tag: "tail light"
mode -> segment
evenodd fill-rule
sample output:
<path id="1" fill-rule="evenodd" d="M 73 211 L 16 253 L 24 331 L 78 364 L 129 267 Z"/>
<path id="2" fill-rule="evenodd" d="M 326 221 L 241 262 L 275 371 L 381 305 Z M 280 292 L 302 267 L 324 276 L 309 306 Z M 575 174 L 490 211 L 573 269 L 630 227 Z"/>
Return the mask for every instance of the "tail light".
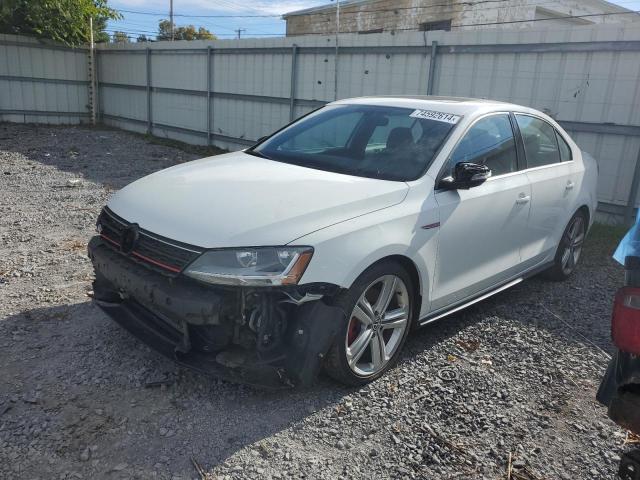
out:
<path id="1" fill-rule="evenodd" d="M 620 350 L 633 354 L 640 355 L 640 288 L 630 287 L 623 287 L 617 293 L 615 297 L 612 320 L 612 337 L 615 344 Z"/>

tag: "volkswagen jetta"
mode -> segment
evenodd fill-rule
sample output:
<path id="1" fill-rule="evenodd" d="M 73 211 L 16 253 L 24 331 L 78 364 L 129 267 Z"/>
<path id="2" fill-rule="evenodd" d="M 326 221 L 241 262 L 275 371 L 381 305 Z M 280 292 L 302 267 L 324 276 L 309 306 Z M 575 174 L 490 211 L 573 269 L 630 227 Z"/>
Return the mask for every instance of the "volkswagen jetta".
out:
<path id="1" fill-rule="evenodd" d="M 470 99 L 427 97 L 371 97 L 336 101 L 301 118 L 245 150 L 178 165 L 140 179 L 116 193 L 102 212 L 88 250 L 95 269 L 94 300 L 118 323 L 161 352 L 194 369 L 254 384 L 276 386 L 308 384 L 322 367 L 331 377 L 348 384 L 361 384 L 377 378 L 394 365 L 412 328 L 430 323 L 541 272 L 560 281 L 574 272 L 596 207 L 597 167 L 556 121 L 541 112 L 512 104 Z"/>

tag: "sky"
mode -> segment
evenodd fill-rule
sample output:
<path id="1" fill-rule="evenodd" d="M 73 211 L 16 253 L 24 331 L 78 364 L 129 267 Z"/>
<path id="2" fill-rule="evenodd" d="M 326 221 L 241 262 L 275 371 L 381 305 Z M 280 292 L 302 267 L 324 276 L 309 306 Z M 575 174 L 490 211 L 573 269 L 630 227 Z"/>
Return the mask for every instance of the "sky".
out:
<path id="1" fill-rule="evenodd" d="M 236 38 L 238 34 L 236 30 L 241 28 L 240 37 L 268 37 L 285 35 L 285 23 L 280 16 L 284 13 L 330 3 L 335 4 L 335 0 L 174 0 L 174 22 L 176 26 L 188 25 L 203 26 L 222 39 Z M 109 22 L 107 31 L 112 34 L 114 30 L 125 31 L 134 41 L 141 33 L 153 38 L 157 32 L 157 25 L 160 20 L 168 18 L 169 0 L 109 0 L 108 5 L 120 11 L 124 18 L 121 20 Z M 640 0 L 610 0 L 611 2 L 632 10 L 640 11 Z"/>

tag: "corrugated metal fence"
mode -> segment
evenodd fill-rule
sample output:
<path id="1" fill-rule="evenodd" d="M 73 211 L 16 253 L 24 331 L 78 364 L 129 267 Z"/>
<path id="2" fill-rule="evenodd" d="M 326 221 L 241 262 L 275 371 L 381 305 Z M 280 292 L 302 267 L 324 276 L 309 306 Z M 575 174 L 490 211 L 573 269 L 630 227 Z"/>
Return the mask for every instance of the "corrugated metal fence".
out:
<path id="1" fill-rule="evenodd" d="M 82 48 L 72 49 L 49 42 L 41 42 L 28 37 L 0 34 L 0 120 L 18 122 L 27 122 L 61 124 L 76 123 L 89 118 L 87 50 Z"/>
<path id="2" fill-rule="evenodd" d="M 640 144 L 640 26 L 629 25 L 510 31 L 499 30 L 357 35 L 342 35 L 337 50 L 334 37 L 320 36 L 204 42 L 184 42 L 101 46 L 97 53 L 99 117 L 103 122 L 123 128 L 177 139 L 191 143 L 211 144 L 230 149 L 242 148 L 301 115 L 336 98 L 383 94 L 422 95 L 427 94 L 482 97 L 528 105 L 551 114 L 569 130 L 581 147 L 594 155 L 600 163 L 600 214 L 631 215 L 638 200 Z M 19 76 L 8 61 L 9 75 Z M 36 76 L 33 70 L 23 70 L 25 76 Z M 2 94 L 0 108 L 7 109 Z"/>

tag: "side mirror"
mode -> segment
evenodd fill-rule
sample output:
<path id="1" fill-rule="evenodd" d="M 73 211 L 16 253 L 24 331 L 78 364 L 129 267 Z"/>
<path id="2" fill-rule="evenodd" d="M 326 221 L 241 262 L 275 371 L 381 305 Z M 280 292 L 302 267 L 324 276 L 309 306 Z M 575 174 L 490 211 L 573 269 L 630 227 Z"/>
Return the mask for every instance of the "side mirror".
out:
<path id="1" fill-rule="evenodd" d="M 468 162 L 461 162 L 455 165 L 453 176 L 443 178 L 440 183 L 440 188 L 451 189 L 462 189 L 466 190 L 484 183 L 487 179 L 491 177 L 491 170 L 485 165 Z"/>

